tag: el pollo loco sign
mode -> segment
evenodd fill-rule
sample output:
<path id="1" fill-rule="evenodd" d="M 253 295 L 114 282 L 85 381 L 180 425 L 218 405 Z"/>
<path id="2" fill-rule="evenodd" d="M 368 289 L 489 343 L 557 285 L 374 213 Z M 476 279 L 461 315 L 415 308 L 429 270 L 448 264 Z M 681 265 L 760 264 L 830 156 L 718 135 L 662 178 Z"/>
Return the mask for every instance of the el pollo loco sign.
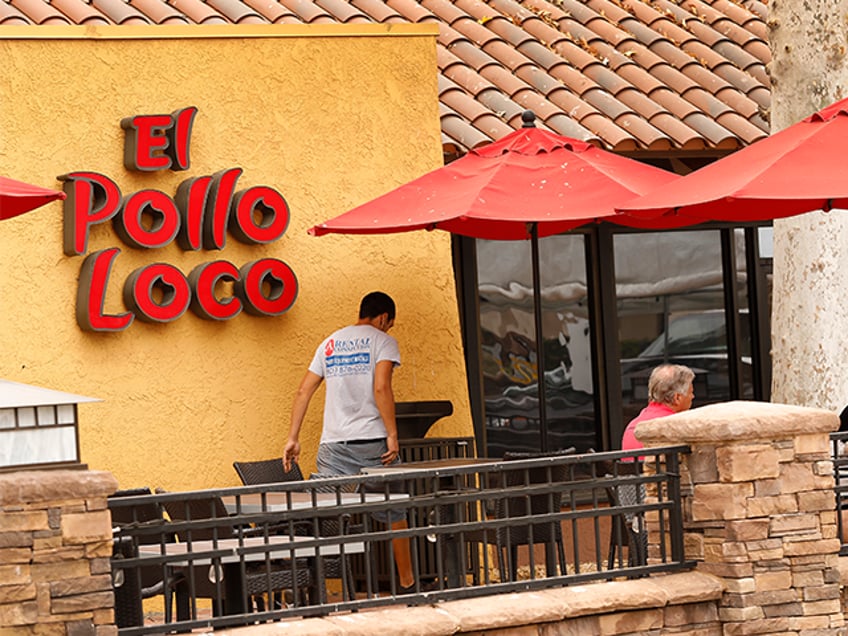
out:
<path id="1" fill-rule="evenodd" d="M 60 176 L 67 196 L 64 205 L 64 253 L 70 257 L 87 253 L 89 230 L 94 225 L 110 221 L 118 237 L 128 246 L 139 249 L 158 249 L 175 241 L 184 251 L 224 250 L 227 232 L 240 242 L 252 246 L 277 241 L 286 231 L 290 217 L 286 200 L 275 190 L 264 185 L 236 191 L 242 168 L 230 168 L 209 176 L 193 177 L 181 182 L 174 197 L 154 189 L 141 190 L 124 196 L 115 181 L 100 173 L 79 171 Z M 132 271 L 123 286 L 123 300 L 129 312 L 105 314 L 104 302 L 113 265 L 121 250 L 115 246 L 88 254 L 81 267 L 75 316 L 80 327 L 88 331 L 122 331 L 136 320 L 164 323 L 176 320 L 188 309 L 205 320 L 229 320 L 243 311 L 255 316 L 277 316 L 288 310 L 296 299 L 298 286 L 295 274 L 284 261 L 266 257 L 238 267 L 222 259 L 198 265 L 187 276 L 171 264 L 153 263 Z M 124 164 L 127 169 L 148 172 L 163 170 L 185 171 L 190 167 L 189 148 L 196 107 L 188 107 L 167 115 L 139 115 L 122 120 L 121 125 L 125 132 Z M 221 295 L 222 284 L 231 283 L 232 295 Z"/>

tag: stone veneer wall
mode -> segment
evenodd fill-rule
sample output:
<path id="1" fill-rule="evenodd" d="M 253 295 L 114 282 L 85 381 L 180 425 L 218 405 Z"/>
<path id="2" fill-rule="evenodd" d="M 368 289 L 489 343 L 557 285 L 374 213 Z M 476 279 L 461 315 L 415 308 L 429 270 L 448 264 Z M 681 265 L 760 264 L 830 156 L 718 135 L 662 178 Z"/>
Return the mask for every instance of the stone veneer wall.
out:
<path id="1" fill-rule="evenodd" d="M 113 616 L 114 600 L 111 585 L 111 524 L 106 497 L 117 489 L 117 481 L 110 473 L 81 470 L 43 470 L 0 474 L 0 635 L 77 636 L 113 636 L 117 634 Z"/>
<path id="2" fill-rule="evenodd" d="M 756 402 L 732 402 L 711 405 L 638 425 L 636 436 L 648 446 L 688 444 L 692 452 L 682 460 L 681 473 L 686 557 L 698 560 L 697 570 L 722 578 L 726 590 L 718 607 L 725 634 L 816 635 L 842 634 L 844 630 L 838 553 L 841 543 L 837 535 L 834 484 L 829 434 L 839 426 L 836 414 L 824 410 Z"/>

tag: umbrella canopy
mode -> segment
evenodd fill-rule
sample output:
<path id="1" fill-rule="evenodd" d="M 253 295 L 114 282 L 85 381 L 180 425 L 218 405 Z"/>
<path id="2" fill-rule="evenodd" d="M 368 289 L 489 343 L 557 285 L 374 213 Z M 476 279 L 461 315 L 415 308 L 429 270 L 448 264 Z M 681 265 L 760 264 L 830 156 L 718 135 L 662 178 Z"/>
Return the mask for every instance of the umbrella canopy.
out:
<path id="1" fill-rule="evenodd" d="M 675 219 L 692 224 L 713 220 L 742 222 L 768 220 L 795 215 L 819 209 L 848 208 L 848 180 L 842 163 L 848 131 L 848 99 L 843 99 L 789 127 L 691 173 L 651 193 L 627 202 L 618 209 L 621 213 L 658 220 L 662 218 Z"/>
<path id="2" fill-rule="evenodd" d="M 0 220 L 8 219 L 33 210 L 55 200 L 65 199 L 64 192 L 47 189 L 32 185 L 6 177 L 0 176 Z"/>
<path id="3" fill-rule="evenodd" d="M 666 221 L 643 220 L 615 214 L 615 206 L 678 179 L 675 174 L 605 151 L 587 143 L 535 128 L 531 111 L 522 115 L 526 126 L 493 143 L 471 151 L 465 156 L 337 217 L 311 228 L 310 233 L 318 236 L 330 233 L 379 234 L 435 228 L 471 237 L 499 240 L 529 239 L 534 229 L 540 237 L 561 233 L 590 222 L 606 220 L 625 225 L 649 228 L 670 227 Z"/>

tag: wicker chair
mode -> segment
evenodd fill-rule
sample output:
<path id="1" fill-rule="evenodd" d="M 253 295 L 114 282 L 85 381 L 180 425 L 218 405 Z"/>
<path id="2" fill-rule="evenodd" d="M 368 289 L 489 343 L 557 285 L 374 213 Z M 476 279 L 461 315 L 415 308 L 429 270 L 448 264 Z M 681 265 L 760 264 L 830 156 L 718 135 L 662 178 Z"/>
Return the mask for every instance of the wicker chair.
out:
<path id="1" fill-rule="evenodd" d="M 296 462 L 292 462 L 291 470 L 286 473 L 282 458 L 267 459 L 269 460 L 233 462 L 233 466 L 244 485 L 250 485 L 296 481 L 303 481 L 303 476 L 300 467 Z"/>
<path id="2" fill-rule="evenodd" d="M 628 567 L 635 567 L 647 565 L 647 557 L 648 537 L 643 513 L 624 513 L 613 518 L 613 525 L 610 532 L 610 541 L 608 561 L 608 568 L 612 569 L 615 563 L 615 554 L 617 549 L 628 547 Z M 616 507 L 638 505 L 644 502 L 645 492 L 644 484 L 620 484 L 613 487 L 607 488 L 607 495 L 611 505 Z M 624 475 L 638 475 L 641 471 L 641 462 L 633 461 L 631 462 L 618 462 L 615 470 L 609 472 L 619 476 Z"/>
<path id="3" fill-rule="evenodd" d="M 284 591 L 289 590 L 299 596 L 313 587 L 312 571 L 306 559 L 284 560 L 274 559 L 267 568 L 265 562 L 247 563 L 244 584 L 246 595 L 252 597 L 258 611 L 265 611 L 264 594 L 273 590 L 275 601 L 281 605 Z M 175 532 L 180 542 L 235 538 L 239 533 L 245 536 L 260 535 L 265 532 L 265 528 L 245 528 L 236 530 L 220 497 L 211 497 L 168 501 L 163 503 L 168 515 L 172 521 L 196 521 L 208 519 L 222 519 L 221 524 L 191 529 L 185 529 Z M 195 597 L 218 599 L 221 591 L 205 574 L 205 568 L 195 568 L 194 583 Z"/>
<path id="4" fill-rule="evenodd" d="M 243 484 L 247 485 L 299 481 L 303 481 L 302 471 L 297 462 L 292 461 L 290 470 L 286 472 L 281 458 L 248 462 L 234 462 L 233 465 Z M 324 578 L 343 580 L 343 586 L 347 592 L 346 596 L 351 600 L 355 599 L 352 574 L 349 558 L 345 556 L 345 564 L 340 556 L 325 556 L 323 560 Z M 319 536 L 328 537 L 346 534 L 350 531 L 350 519 L 348 515 L 343 515 L 341 519 L 335 518 L 321 518 L 319 525 Z M 307 522 L 296 527 L 296 533 L 307 535 L 313 533 L 311 525 Z M 333 490 L 319 487 L 315 490 L 319 492 Z"/>

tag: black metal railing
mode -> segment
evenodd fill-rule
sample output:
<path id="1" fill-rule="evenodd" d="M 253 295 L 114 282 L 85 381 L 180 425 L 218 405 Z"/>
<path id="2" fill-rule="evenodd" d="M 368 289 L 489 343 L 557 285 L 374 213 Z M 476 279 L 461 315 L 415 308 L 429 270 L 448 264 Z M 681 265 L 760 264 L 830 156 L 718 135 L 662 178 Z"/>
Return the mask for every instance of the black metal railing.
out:
<path id="1" fill-rule="evenodd" d="M 297 616 L 313 616 L 402 603 L 411 605 L 467 597 L 682 570 L 694 565 L 684 560 L 678 457 L 689 450 L 687 446 L 642 450 L 643 462 L 633 462 L 637 453 L 595 453 L 492 462 L 408 472 L 375 474 L 214 490 L 115 497 L 108 502 L 115 521 L 113 577 L 116 599 L 116 619 L 122 636 L 240 625 Z M 386 546 L 408 542 L 416 582 L 411 590 L 398 587 L 395 551 Z M 164 611 L 144 621 L 143 603 Z M 386 524 L 387 517 L 408 523 Z"/>

